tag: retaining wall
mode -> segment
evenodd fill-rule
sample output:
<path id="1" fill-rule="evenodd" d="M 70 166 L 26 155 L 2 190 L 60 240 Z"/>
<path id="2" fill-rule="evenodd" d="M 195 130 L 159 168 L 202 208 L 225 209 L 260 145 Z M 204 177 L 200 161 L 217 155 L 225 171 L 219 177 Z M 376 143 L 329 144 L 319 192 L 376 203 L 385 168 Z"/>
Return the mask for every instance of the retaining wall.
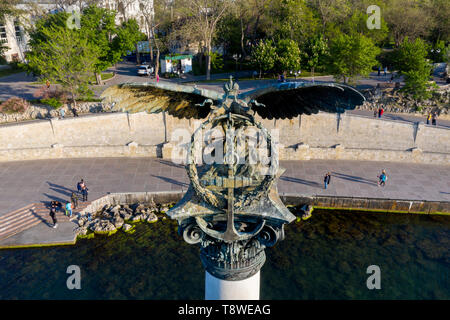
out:
<path id="1" fill-rule="evenodd" d="M 191 133 L 199 125 L 200 121 L 179 119 L 163 114 L 138 113 L 134 114 L 118 113 L 110 113 L 99 115 L 90 115 L 76 118 L 29 121 L 24 123 L 0 125 L 0 161 L 9 161 L 62 158 L 111 157 L 123 157 L 155 156 L 171 157 L 175 141 L 171 142 L 176 129 L 188 129 Z M 344 114 L 340 115 L 324 113 L 309 116 L 300 116 L 291 120 L 265 120 L 257 118 L 268 130 L 277 129 L 282 147 L 280 153 L 280 160 L 336 159 L 355 160 L 397 161 L 450 164 L 450 129 L 425 125 L 421 123 L 411 123 Z"/>
<path id="2" fill-rule="evenodd" d="M 320 196 L 306 197 L 295 194 L 280 194 L 280 198 L 285 205 L 298 205 L 309 204 L 318 208 L 346 209 L 374 211 L 399 212 L 404 212 L 430 214 L 438 214 L 436 213 L 450 214 L 450 202 L 426 201 L 399 199 L 355 198 L 347 197 Z M 94 201 L 80 213 L 82 214 L 96 212 L 101 209 L 106 205 L 128 204 L 139 203 L 149 203 L 152 199 L 157 203 L 161 203 L 178 202 L 184 196 L 185 192 L 178 191 L 174 192 L 148 192 L 126 193 L 112 193 Z"/>

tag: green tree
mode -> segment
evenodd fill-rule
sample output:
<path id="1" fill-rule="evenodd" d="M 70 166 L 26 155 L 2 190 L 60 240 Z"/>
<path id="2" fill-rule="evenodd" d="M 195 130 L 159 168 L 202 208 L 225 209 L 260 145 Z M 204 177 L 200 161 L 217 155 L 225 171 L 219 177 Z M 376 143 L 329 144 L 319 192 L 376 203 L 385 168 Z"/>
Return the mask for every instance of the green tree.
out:
<path id="1" fill-rule="evenodd" d="M 275 40 L 290 39 L 300 43 L 305 41 L 313 34 L 317 33 L 320 25 L 320 21 L 308 4 L 309 1 L 303 0 L 271 0 L 268 6 L 267 15 L 272 20 L 272 24 L 265 27 L 271 29 L 266 31 L 270 37 L 272 35 Z"/>
<path id="2" fill-rule="evenodd" d="M 110 55 L 112 55 L 109 60 L 114 64 L 120 61 L 125 54 L 129 51 L 133 51 L 138 41 L 142 41 L 146 39 L 146 35 L 141 32 L 138 24 L 135 19 L 130 19 L 123 22 L 121 26 L 117 28 L 116 32 L 116 36 L 112 40 L 110 46 Z"/>
<path id="3" fill-rule="evenodd" d="M 432 90 L 434 86 L 430 81 L 430 77 L 432 70 L 432 66 L 427 58 L 429 47 L 426 42 L 419 38 L 412 41 L 407 38 L 405 38 L 398 49 L 395 52 L 395 66 L 400 74 L 404 75 L 405 86 L 401 90 L 407 93 L 417 100 L 421 100 L 429 98 L 432 94 Z"/>
<path id="4" fill-rule="evenodd" d="M 353 82 L 356 77 L 361 76 L 369 76 L 373 66 L 377 64 L 376 56 L 380 53 L 380 49 L 374 45 L 371 39 L 363 35 L 357 33 L 351 34 L 353 35 L 340 34 L 331 40 L 329 54 L 327 59 L 329 71 L 339 80 L 343 79 L 344 83 Z"/>
<path id="5" fill-rule="evenodd" d="M 0 43 L 0 64 L 2 64 L 6 63 L 6 60 L 4 56 L 6 51 L 8 50 L 8 47 L 2 43 Z"/>
<path id="6" fill-rule="evenodd" d="M 253 64 L 259 71 L 259 78 L 261 78 L 262 72 L 271 70 L 274 67 L 276 59 L 277 59 L 276 50 L 271 40 L 260 40 L 260 42 L 253 48 L 251 56 L 251 60 Z"/>
<path id="7" fill-rule="evenodd" d="M 316 35 L 308 40 L 305 45 L 302 51 L 303 55 L 303 59 L 311 72 L 314 78 L 314 71 L 318 66 L 323 65 L 328 49 L 327 43 L 323 36 L 324 35 Z"/>
<path id="8" fill-rule="evenodd" d="M 96 54 L 97 58 L 94 62 L 94 68 L 97 84 L 101 84 L 101 72 L 113 65 L 119 58 L 113 50 L 111 41 L 116 32 L 115 17 L 115 12 L 105 9 L 93 6 L 90 6 L 82 11 L 80 26 L 81 24 L 81 34 L 86 38 L 93 49 L 97 51 Z"/>
<path id="9" fill-rule="evenodd" d="M 281 72 L 285 73 L 291 71 L 296 71 L 300 70 L 300 63 L 301 59 L 300 54 L 300 50 L 297 43 L 293 40 L 287 39 L 283 39 L 278 41 L 276 48 L 277 58 L 275 64 L 276 69 Z"/>
<path id="10" fill-rule="evenodd" d="M 19 2 L 19 0 L 1 0 L 0 3 L 0 21 L 2 21 L 4 20 L 6 16 L 16 16 L 19 11 L 16 6 Z"/>
<path id="11" fill-rule="evenodd" d="M 134 49 L 137 41 L 142 40 L 145 36 L 139 31 L 139 27 L 137 23 L 134 19 L 130 19 L 123 22 L 121 26 L 117 27 L 115 23 L 116 17 L 116 12 L 91 5 L 84 10 L 81 16 L 81 34 L 87 39 L 89 43 L 97 52 L 97 58 L 94 64 L 97 84 L 101 84 L 101 72 L 119 62 L 126 53 Z"/>
<path id="12" fill-rule="evenodd" d="M 28 64 L 26 67 L 31 71 L 40 76 L 42 80 L 47 79 L 51 82 L 61 85 L 63 89 L 71 94 L 72 101 L 76 107 L 76 98 L 80 95 L 90 94 L 89 81 L 95 70 L 95 63 L 97 59 L 97 51 L 80 32 L 79 30 L 71 30 L 64 26 L 63 27 L 54 25 L 40 30 L 38 34 L 45 39 L 32 38 L 29 44 L 31 49 L 27 56 Z"/>

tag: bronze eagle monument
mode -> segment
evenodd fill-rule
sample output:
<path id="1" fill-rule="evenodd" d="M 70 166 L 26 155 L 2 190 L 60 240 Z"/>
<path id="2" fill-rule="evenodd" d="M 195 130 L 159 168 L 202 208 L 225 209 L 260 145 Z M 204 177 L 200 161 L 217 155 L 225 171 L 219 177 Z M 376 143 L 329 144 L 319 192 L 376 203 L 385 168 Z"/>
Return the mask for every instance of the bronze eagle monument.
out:
<path id="1" fill-rule="evenodd" d="M 314 83 L 303 81 L 271 84 L 241 93 L 238 84 L 231 79 L 223 86 L 224 93 L 188 85 L 169 83 L 126 83 L 108 88 L 102 95 L 105 101 L 115 102 L 114 108 L 119 111 L 156 113 L 164 111 L 177 118 L 192 118 L 205 120 L 192 136 L 188 149 L 186 163 L 187 172 L 191 182 L 185 196 L 167 213 L 169 217 L 178 221 L 180 233 L 189 244 L 200 243 L 200 255 L 203 265 L 211 275 L 224 280 L 243 280 L 257 273 L 265 262 L 264 248 L 273 246 L 279 240 L 284 239 L 284 225 L 293 221 L 295 217 L 284 205 L 279 197 L 276 182 L 285 170 L 278 167 L 277 149 L 270 133 L 255 119 L 255 114 L 264 119 L 291 119 L 303 114 L 308 115 L 324 112 L 342 113 L 364 103 L 365 97 L 351 86 L 335 83 Z M 199 133 L 208 127 L 222 130 L 224 135 L 212 152 L 217 155 L 219 147 L 223 147 L 222 160 L 200 165 L 195 163 L 195 148 Z M 265 142 L 264 148 L 270 162 L 270 170 L 260 161 L 253 161 L 256 152 L 242 148 L 249 141 L 240 134 L 247 128 L 258 129 Z"/>

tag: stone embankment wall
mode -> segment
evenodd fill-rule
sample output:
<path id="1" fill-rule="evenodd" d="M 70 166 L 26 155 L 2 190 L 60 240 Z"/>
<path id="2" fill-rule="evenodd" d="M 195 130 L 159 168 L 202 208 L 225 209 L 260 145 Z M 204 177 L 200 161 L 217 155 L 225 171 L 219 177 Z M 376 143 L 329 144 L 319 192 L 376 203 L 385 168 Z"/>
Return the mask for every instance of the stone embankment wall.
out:
<path id="1" fill-rule="evenodd" d="M 163 114 L 146 114 L 106 113 L 64 119 L 38 120 L 22 123 L 0 125 L 0 161 L 9 161 L 59 158 L 118 157 L 160 156 L 171 159 L 173 150 L 178 141 L 174 135 L 180 129 L 192 132 L 201 122 L 193 120 L 182 120 Z M 341 115 L 320 113 L 312 116 L 303 116 L 290 120 L 266 120 L 258 119 L 268 130 L 277 129 L 279 134 L 279 140 L 283 147 L 280 151 L 280 159 L 298 160 L 319 159 L 369 160 L 380 161 L 399 161 L 450 164 L 450 129 L 420 124 L 358 116 L 346 114 Z"/>
<path id="2" fill-rule="evenodd" d="M 404 212 L 430 214 L 450 214 L 450 202 L 427 201 L 390 199 L 362 198 L 351 198 L 332 196 L 316 196 L 308 197 L 298 194 L 280 194 L 281 199 L 285 205 L 300 205 L 309 204 L 317 208 L 342 209 L 348 209 L 368 211 Z M 153 201 L 157 203 L 176 203 L 184 196 L 184 192 L 177 191 L 171 192 L 148 192 L 126 193 L 112 193 L 94 201 L 80 213 L 83 215 L 90 213 L 94 213 L 101 209 L 106 205 L 131 204 L 137 203 L 148 204 Z"/>

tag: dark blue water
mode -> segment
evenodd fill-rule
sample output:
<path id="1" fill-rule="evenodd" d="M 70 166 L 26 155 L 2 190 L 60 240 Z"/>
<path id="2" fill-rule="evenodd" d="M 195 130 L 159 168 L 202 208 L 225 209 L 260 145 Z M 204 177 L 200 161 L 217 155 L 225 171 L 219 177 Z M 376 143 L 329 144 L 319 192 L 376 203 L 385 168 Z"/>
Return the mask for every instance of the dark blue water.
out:
<path id="1" fill-rule="evenodd" d="M 286 226 L 286 239 L 270 249 L 266 249 L 267 261 L 261 272 L 261 299 L 450 299 L 450 253 L 450 216 L 435 216 L 373 213 L 349 213 L 316 210 L 310 220 Z M 111 237 L 97 236 L 93 239 L 81 239 L 73 246 L 69 246 L 8 250 L 0 250 L 0 299 L 204 299 L 204 271 L 199 258 L 199 248 L 187 245 L 176 232 L 176 223 L 167 219 L 153 224 L 138 224 L 134 234 L 127 234 L 120 231 Z M 69 275 L 65 272 L 69 265 L 78 265 L 81 270 L 81 290 L 69 290 L 65 284 Z M 381 290 L 369 290 L 365 283 L 369 276 L 366 272 L 368 265 L 379 265 L 381 272 Z"/>

